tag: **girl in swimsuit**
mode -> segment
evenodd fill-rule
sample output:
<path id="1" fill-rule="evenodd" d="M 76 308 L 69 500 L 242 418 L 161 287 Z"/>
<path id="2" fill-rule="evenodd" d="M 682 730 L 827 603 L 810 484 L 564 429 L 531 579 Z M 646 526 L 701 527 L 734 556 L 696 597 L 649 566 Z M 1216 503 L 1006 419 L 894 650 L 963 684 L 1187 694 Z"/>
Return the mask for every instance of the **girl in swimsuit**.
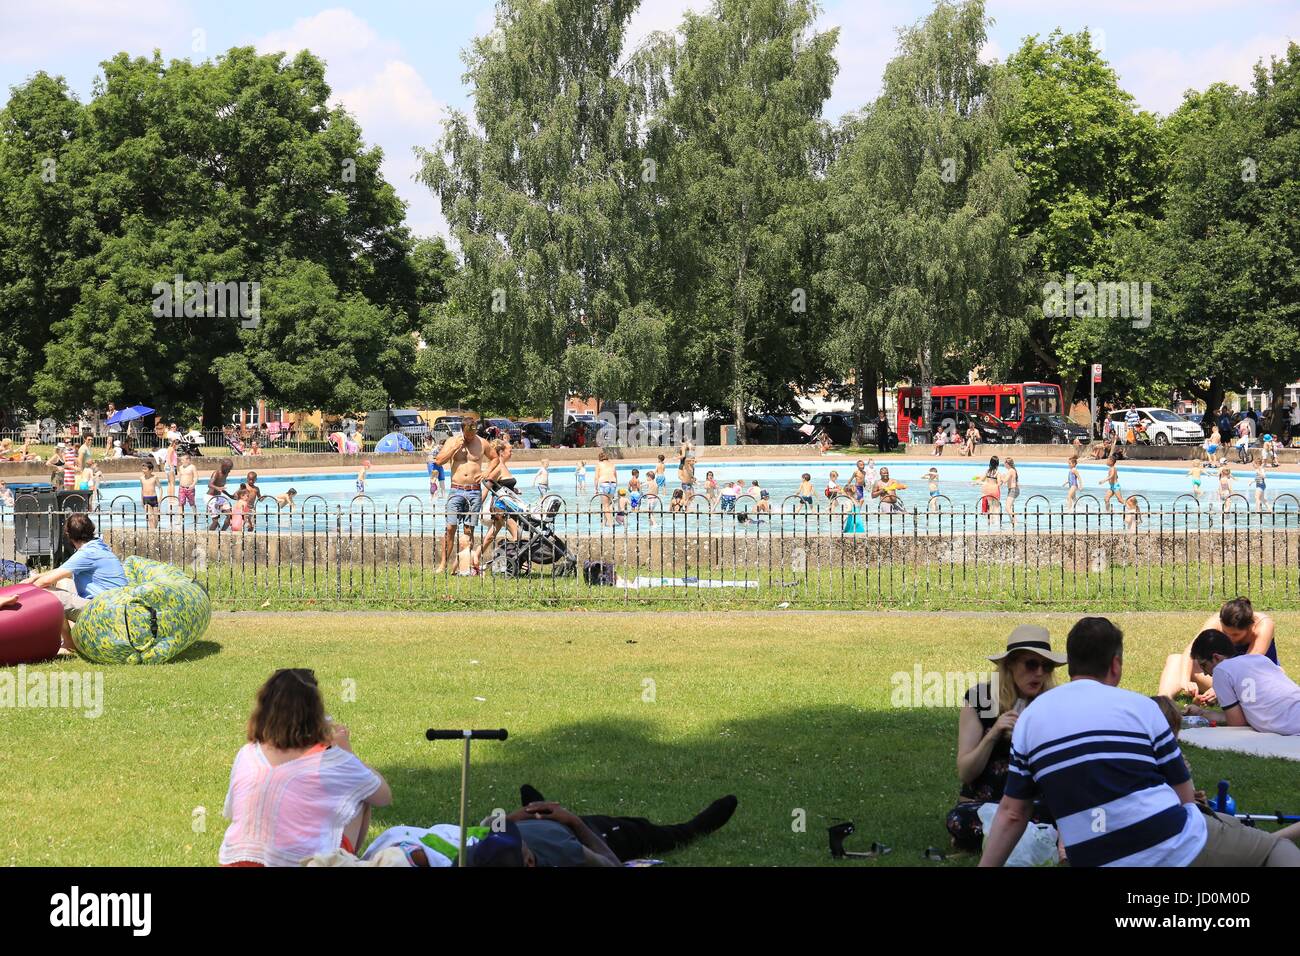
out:
<path id="1" fill-rule="evenodd" d="M 1228 505 L 1228 501 L 1232 494 L 1232 474 L 1230 466 L 1225 465 L 1220 469 L 1219 476 L 1219 498 L 1222 510 L 1226 512 Z"/>
<path id="2" fill-rule="evenodd" d="M 1109 469 L 1106 476 L 1099 484 L 1108 485 L 1108 490 L 1105 496 L 1104 502 L 1107 512 L 1110 513 L 1112 499 L 1116 500 L 1123 506 L 1124 502 L 1117 470 L 1117 460 L 1114 456 L 1108 460 Z"/>
<path id="3" fill-rule="evenodd" d="M 1007 458 L 1005 465 L 1005 474 L 1002 480 L 1006 487 L 1005 509 L 1013 528 L 1015 527 L 1014 501 L 1019 496 L 1018 472 L 1013 458 Z"/>
<path id="4" fill-rule="evenodd" d="M 1263 511 L 1265 504 L 1266 476 L 1264 470 L 1264 464 L 1262 455 L 1260 456 L 1255 473 L 1255 506 L 1258 511 Z"/>
<path id="5" fill-rule="evenodd" d="M 1081 482 L 1079 474 L 1077 470 L 1078 459 L 1077 454 L 1069 459 L 1066 487 L 1067 491 L 1066 505 L 1072 510 L 1074 509 L 1077 496 L 1080 488 Z"/>
<path id="6" fill-rule="evenodd" d="M 928 486 L 928 495 L 929 499 L 928 508 L 928 512 L 934 512 L 938 510 L 938 498 L 940 493 L 938 487 L 938 475 L 937 468 L 932 467 L 926 475 Z"/>

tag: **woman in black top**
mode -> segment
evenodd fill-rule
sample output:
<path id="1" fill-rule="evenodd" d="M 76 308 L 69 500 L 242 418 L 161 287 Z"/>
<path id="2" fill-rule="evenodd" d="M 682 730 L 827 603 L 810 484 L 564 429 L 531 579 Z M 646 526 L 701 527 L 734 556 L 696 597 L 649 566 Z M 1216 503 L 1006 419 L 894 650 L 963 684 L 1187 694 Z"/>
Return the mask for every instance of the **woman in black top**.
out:
<path id="1" fill-rule="evenodd" d="M 960 712 L 957 769 L 962 784 L 958 803 L 948 815 L 947 824 L 955 848 L 976 852 L 982 847 L 983 829 L 978 814 L 981 804 L 1001 802 L 1007 777 L 1013 729 L 1021 711 L 1038 696 L 1055 686 L 1054 668 L 1067 662 L 1065 655 L 1052 652 L 1048 630 L 1035 625 L 1021 625 L 1010 634 L 1005 652 L 988 658 L 999 666 L 994 680 L 969 688 Z M 1034 822 L 1052 822 L 1036 813 Z"/>

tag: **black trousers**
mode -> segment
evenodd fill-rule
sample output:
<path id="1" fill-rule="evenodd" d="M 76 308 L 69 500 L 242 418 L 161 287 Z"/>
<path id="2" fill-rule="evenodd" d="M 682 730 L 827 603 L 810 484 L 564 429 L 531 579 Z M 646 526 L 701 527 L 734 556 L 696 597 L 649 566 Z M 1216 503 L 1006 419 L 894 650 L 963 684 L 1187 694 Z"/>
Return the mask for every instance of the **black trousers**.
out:
<path id="1" fill-rule="evenodd" d="M 592 815 L 581 817 L 587 826 L 600 836 L 621 861 L 651 857 L 669 851 L 690 841 L 695 835 L 688 824 L 660 825 L 643 818 Z"/>

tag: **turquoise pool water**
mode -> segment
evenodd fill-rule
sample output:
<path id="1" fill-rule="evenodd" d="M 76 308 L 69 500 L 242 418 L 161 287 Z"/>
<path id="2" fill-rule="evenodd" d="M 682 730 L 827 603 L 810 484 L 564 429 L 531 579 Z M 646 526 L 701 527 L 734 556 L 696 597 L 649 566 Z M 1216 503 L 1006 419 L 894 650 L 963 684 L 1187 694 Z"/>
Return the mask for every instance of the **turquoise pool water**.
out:
<path id="1" fill-rule="evenodd" d="M 258 484 L 264 495 L 280 495 L 292 486 L 297 490 L 297 504 L 305 511 L 363 510 L 389 514 L 441 510 L 445 498 L 431 499 L 424 471 L 387 471 L 376 467 L 367 479 L 364 499 L 357 496 L 354 472 L 261 477 Z M 702 493 L 708 471 L 720 484 L 737 479 L 747 489 L 755 479 L 769 493 L 773 511 L 794 510 L 802 474 L 809 473 L 815 492 L 814 503 L 820 511 L 832 507 L 823 493 L 832 470 L 838 472 L 838 482 L 845 485 L 855 468 L 852 461 L 813 459 L 805 461 L 723 461 L 702 460 L 697 467 L 696 493 Z M 939 472 L 938 491 L 945 497 L 944 510 L 979 509 L 979 484 L 987 459 L 929 458 L 885 461 L 892 478 L 909 486 L 899 496 L 906 510 L 926 510 L 929 498 L 925 474 L 933 465 Z M 1123 492 L 1143 496 L 1145 509 L 1197 509 L 1187 469 L 1120 464 L 1119 471 Z M 1021 492 L 1017 510 L 1059 510 L 1066 500 L 1066 463 L 1019 464 Z M 577 484 L 574 465 L 564 464 L 550 467 L 550 492 L 564 498 L 566 513 L 598 509 L 590 464 L 584 489 Z M 1300 476 L 1269 471 L 1266 480 L 1266 501 L 1280 508 L 1300 509 Z M 1104 497 L 1106 469 L 1102 464 L 1079 464 L 1082 487 L 1078 509 L 1096 509 Z M 131 511 L 139 507 L 139 481 L 110 481 L 103 486 L 101 508 Z M 1232 491 L 1247 500 L 1231 499 L 1230 508 L 1254 508 L 1254 470 L 1234 469 Z M 1217 474 L 1207 470 L 1202 477 L 1200 511 L 1219 510 Z M 536 467 L 522 466 L 513 469 L 522 496 L 533 503 L 542 496 L 535 486 Z M 672 490 L 677 487 L 674 468 L 669 468 L 666 490 L 657 506 L 667 511 Z M 618 466 L 619 485 L 626 488 L 633 466 Z M 737 510 L 754 512 L 754 500 L 744 496 L 737 501 Z M 230 487 L 235 488 L 244 476 L 237 472 L 231 474 Z M 205 482 L 199 482 L 198 503 L 203 507 Z M 276 509 L 273 502 L 263 501 L 258 510 Z M 644 507 L 654 509 L 657 502 L 648 499 Z"/>

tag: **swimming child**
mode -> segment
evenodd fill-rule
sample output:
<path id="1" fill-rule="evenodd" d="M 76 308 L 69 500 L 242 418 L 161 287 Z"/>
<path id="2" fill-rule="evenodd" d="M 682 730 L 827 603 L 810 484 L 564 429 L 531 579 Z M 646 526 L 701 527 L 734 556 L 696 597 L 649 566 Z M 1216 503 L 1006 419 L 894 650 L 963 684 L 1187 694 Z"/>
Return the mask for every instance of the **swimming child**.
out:
<path id="1" fill-rule="evenodd" d="M 1067 481 L 1064 486 L 1067 490 L 1066 506 L 1073 510 L 1075 506 L 1076 500 L 1081 484 L 1081 479 L 1077 469 L 1078 461 L 1078 455 L 1070 456 L 1068 464 Z"/>
<path id="2" fill-rule="evenodd" d="M 631 510 L 637 510 L 641 501 L 641 482 L 639 469 L 632 469 L 627 487 L 629 498 L 629 502 Z"/>
<path id="3" fill-rule="evenodd" d="M 158 525 L 159 505 L 157 493 L 158 477 L 154 474 L 152 460 L 147 460 L 142 463 L 141 486 L 141 500 L 146 512 L 148 527 L 155 529 Z"/>
<path id="4" fill-rule="evenodd" d="M 811 480 L 811 474 L 804 472 L 801 477 L 802 479 L 798 489 L 798 498 L 803 511 L 811 510 L 813 506 L 813 501 L 814 491 Z"/>
<path id="5" fill-rule="evenodd" d="M 1232 494 L 1232 483 L 1233 479 L 1231 466 L 1225 464 L 1220 469 L 1218 474 L 1219 482 L 1218 495 L 1222 510 L 1226 512 L 1229 500 Z"/>
<path id="6" fill-rule="evenodd" d="M 936 467 L 931 467 L 925 476 L 927 480 L 928 498 L 929 498 L 928 509 L 929 513 L 938 511 L 939 505 L 938 499 L 940 494 L 938 484 L 939 475 Z"/>
<path id="7" fill-rule="evenodd" d="M 295 488 L 290 487 L 286 492 L 274 497 L 280 510 L 287 508 L 292 513 L 294 500 L 297 493 Z"/>
<path id="8" fill-rule="evenodd" d="M 661 454 L 657 456 L 657 462 L 654 472 L 654 480 L 657 486 L 657 492 L 661 497 L 664 492 L 666 487 L 665 456 Z"/>
<path id="9" fill-rule="evenodd" d="M 838 471 L 832 470 L 829 475 L 828 483 L 825 488 L 824 493 L 827 498 L 832 500 L 838 496 L 841 492 L 841 488 L 837 481 L 838 477 Z"/>
<path id="10" fill-rule="evenodd" d="M 721 511 L 734 513 L 736 502 L 739 492 L 738 486 L 733 480 L 725 484 L 721 490 Z"/>
<path id="11" fill-rule="evenodd" d="M 196 467 L 193 463 L 190 455 L 186 454 L 181 456 L 178 477 L 179 486 L 178 491 L 178 501 L 181 512 L 183 514 L 187 503 L 197 511 L 197 506 L 195 494 L 195 489 L 197 480 Z"/>
<path id="12" fill-rule="evenodd" d="M 670 513 L 674 513 L 685 512 L 686 506 L 685 492 L 680 488 L 673 491 L 670 501 Z"/>
<path id="13" fill-rule="evenodd" d="M 241 486 L 234 499 L 230 521 L 230 531 L 243 531 L 245 527 L 245 516 L 250 512 L 249 503 L 252 493 L 247 486 Z"/>
<path id="14" fill-rule="evenodd" d="M 1109 486 L 1104 500 L 1106 511 L 1110 514 L 1112 498 L 1124 505 L 1125 500 L 1122 494 L 1117 468 L 1117 459 L 1113 455 L 1108 461 L 1108 469 L 1107 474 L 1099 484 Z"/>
<path id="15" fill-rule="evenodd" d="M 1193 464 L 1187 475 L 1192 479 L 1193 494 L 1199 505 L 1202 495 L 1201 487 L 1203 475 L 1202 474 L 1204 463 L 1197 459 Z"/>
<path id="16" fill-rule="evenodd" d="M 756 479 L 752 481 L 749 493 L 752 496 L 757 495 L 756 513 L 763 514 L 771 514 L 771 509 L 770 495 L 767 489 L 762 489 L 759 484 L 759 481 Z"/>
<path id="17" fill-rule="evenodd" d="M 872 487 L 878 479 L 878 472 L 873 458 L 868 460 L 863 471 L 863 483 L 865 487 Z"/>
<path id="18" fill-rule="evenodd" d="M 368 470 L 371 466 L 370 460 L 363 460 L 361 467 L 356 476 L 356 491 L 358 495 L 365 494 L 365 487 Z"/>

